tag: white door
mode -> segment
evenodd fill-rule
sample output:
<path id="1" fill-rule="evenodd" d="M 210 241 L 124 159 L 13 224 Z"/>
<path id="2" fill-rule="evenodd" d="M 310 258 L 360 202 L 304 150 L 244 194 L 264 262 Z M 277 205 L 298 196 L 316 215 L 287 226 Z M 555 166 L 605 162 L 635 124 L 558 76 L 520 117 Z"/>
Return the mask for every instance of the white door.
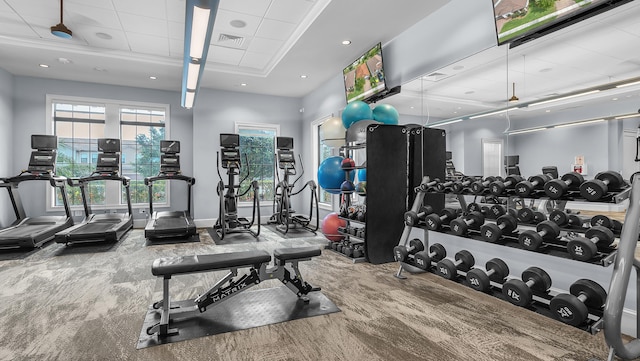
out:
<path id="1" fill-rule="evenodd" d="M 503 176 L 503 153 L 502 151 L 503 143 L 501 139 L 482 139 L 482 155 L 483 177 L 494 176 Z"/>

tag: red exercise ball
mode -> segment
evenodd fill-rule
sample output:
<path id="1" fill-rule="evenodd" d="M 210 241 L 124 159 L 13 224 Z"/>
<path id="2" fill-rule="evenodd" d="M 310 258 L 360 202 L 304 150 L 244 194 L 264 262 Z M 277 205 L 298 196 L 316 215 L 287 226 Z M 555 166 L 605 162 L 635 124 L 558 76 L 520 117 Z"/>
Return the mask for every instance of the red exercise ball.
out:
<path id="1" fill-rule="evenodd" d="M 335 242 L 341 241 L 345 237 L 338 233 L 338 227 L 346 227 L 346 221 L 339 218 L 337 213 L 333 212 L 325 216 L 322 222 L 321 230 L 325 237 L 329 240 Z"/>

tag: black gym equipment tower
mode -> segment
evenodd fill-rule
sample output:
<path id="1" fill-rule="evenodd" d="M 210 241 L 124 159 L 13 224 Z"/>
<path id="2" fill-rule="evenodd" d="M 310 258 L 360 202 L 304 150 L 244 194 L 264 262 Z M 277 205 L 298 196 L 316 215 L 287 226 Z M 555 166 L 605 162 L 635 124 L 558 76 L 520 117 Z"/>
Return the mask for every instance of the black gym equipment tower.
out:
<path id="1" fill-rule="evenodd" d="M 148 239 L 156 239 L 180 237 L 190 237 L 197 234 L 196 226 L 192 218 L 191 211 L 192 207 L 192 187 L 195 183 L 195 178 L 183 175 L 180 168 L 180 141 L 164 140 L 160 142 L 161 159 L 160 172 L 156 176 L 144 178 L 145 183 L 148 187 L 149 199 L 149 219 L 145 227 L 145 237 Z M 153 211 L 153 183 L 164 180 L 175 180 L 187 182 L 187 210 L 181 211 Z"/>
<path id="2" fill-rule="evenodd" d="M 55 236 L 55 242 L 69 244 L 75 243 L 110 242 L 118 242 L 132 227 L 133 223 L 130 193 L 130 177 L 120 176 L 120 154 L 121 148 L 119 139 L 102 138 L 97 140 L 98 154 L 96 170 L 89 176 L 67 180 L 70 185 L 80 187 L 85 214 L 84 222 L 59 232 Z M 128 209 L 128 213 L 112 213 L 96 214 L 92 213 L 88 198 L 87 189 L 90 182 L 108 180 L 121 182 L 124 187 Z"/>
<path id="3" fill-rule="evenodd" d="M 66 190 L 66 177 L 55 176 L 55 165 L 57 154 L 57 137 L 50 135 L 31 135 L 31 142 L 32 152 L 27 170 L 22 171 L 18 176 L 0 179 L 0 187 L 6 188 L 9 194 L 16 217 L 15 221 L 8 227 L 0 230 L 0 248 L 22 248 L 33 249 L 52 239 L 55 233 L 72 226 L 73 222 L 68 202 Z M 50 185 L 59 191 L 64 206 L 65 216 L 49 216 L 27 217 L 19 194 L 18 187 L 22 182 L 35 180 L 40 181 L 48 181 Z"/>
<path id="4" fill-rule="evenodd" d="M 289 176 L 296 176 L 296 172 L 295 157 L 293 151 L 293 138 L 289 137 L 277 137 L 276 145 L 277 149 L 276 160 L 279 169 L 283 169 L 283 177 L 281 181 L 278 171 L 276 174 L 279 183 L 276 186 L 273 205 L 273 210 L 274 214 L 270 217 L 269 223 L 276 224 L 276 229 L 285 234 L 292 228 L 299 226 L 315 234 L 319 228 L 318 205 L 317 186 L 314 181 L 308 181 L 301 189 L 294 191 L 295 184 L 300 180 L 304 173 L 304 167 L 300 156 L 301 174 L 291 183 L 289 183 Z M 299 194 L 304 191 L 308 186 L 311 193 L 309 215 L 296 214 L 295 210 L 291 208 L 291 197 Z M 311 225 L 315 210 L 316 218 L 315 226 Z"/>
<path id="5" fill-rule="evenodd" d="M 240 186 L 250 175 L 248 157 L 244 156 L 247 170 L 246 174 L 238 184 L 235 183 L 236 177 L 240 175 L 242 168 L 241 158 L 239 148 L 239 134 L 220 134 L 220 144 L 222 149 L 217 156 L 217 170 L 220 180 L 217 187 L 217 192 L 219 199 L 219 216 L 213 228 L 221 241 L 227 233 L 233 233 L 247 232 L 258 238 L 260 231 L 260 209 L 258 191 L 259 187 L 257 181 L 253 180 L 245 191 L 241 193 L 236 193 Z M 251 221 L 243 217 L 238 217 L 238 199 L 253 190 L 253 208 Z M 228 180 L 228 184 L 225 185 L 220 172 L 220 165 L 227 170 Z M 255 222 L 257 225 L 257 232 L 250 229 Z"/>

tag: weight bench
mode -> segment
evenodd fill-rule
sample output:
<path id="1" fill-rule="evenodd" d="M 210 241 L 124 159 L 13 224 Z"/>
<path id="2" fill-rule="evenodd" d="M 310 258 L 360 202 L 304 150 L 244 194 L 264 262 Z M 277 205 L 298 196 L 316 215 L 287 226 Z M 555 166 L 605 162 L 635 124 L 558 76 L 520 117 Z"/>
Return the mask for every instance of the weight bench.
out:
<path id="1" fill-rule="evenodd" d="M 214 306 L 263 281 L 271 279 L 278 279 L 300 299 L 305 303 L 309 302 L 308 293 L 321 290 L 311 286 L 303 280 L 298 268 L 298 262 L 305 261 L 321 254 L 321 249 L 314 247 L 300 247 L 296 248 L 283 248 L 274 250 L 274 267 L 267 268 L 272 256 L 266 251 L 251 251 L 215 254 L 198 255 L 155 259 L 152 265 L 152 274 L 159 277 L 163 277 L 163 300 L 154 303 L 152 308 L 161 310 L 161 317 L 160 322 L 148 327 L 146 331 L 149 335 L 157 334 L 160 338 L 178 334 L 178 330 L 169 328 L 170 322 L 174 319 L 187 317 L 197 311 L 201 313 L 206 311 L 208 306 Z M 220 280 L 205 293 L 193 300 L 194 304 L 188 307 L 175 306 L 170 302 L 169 281 L 173 275 L 226 270 L 230 272 Z M 249 268 L 248 273 L 238 277 L 238 268 Z M 293 276 L 289 269 L 288 264 L 293 271 Z"/>

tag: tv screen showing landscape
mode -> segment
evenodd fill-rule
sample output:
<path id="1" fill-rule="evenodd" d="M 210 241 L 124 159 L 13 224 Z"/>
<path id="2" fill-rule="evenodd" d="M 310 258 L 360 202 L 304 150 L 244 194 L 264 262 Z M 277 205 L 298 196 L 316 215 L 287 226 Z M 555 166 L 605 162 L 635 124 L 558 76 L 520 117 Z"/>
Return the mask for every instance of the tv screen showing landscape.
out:
<path id="1" fill-rule="evenodd" d="M 355 100 L 364 100 L 376 94 L 386 90 L 385 79 L 382 56 L 381 44 L 379 43 L 357 59 L 343 70 L 346 98 L 348 103 Z"/>
<path id="2" fill-rule="evenodd" d="M 495 21 L 499 46 L 506 43 L 512 43 L 512 47 L 560 29 L 625 3 L 630 0 L 557 0 L 493 0 Z"/>

